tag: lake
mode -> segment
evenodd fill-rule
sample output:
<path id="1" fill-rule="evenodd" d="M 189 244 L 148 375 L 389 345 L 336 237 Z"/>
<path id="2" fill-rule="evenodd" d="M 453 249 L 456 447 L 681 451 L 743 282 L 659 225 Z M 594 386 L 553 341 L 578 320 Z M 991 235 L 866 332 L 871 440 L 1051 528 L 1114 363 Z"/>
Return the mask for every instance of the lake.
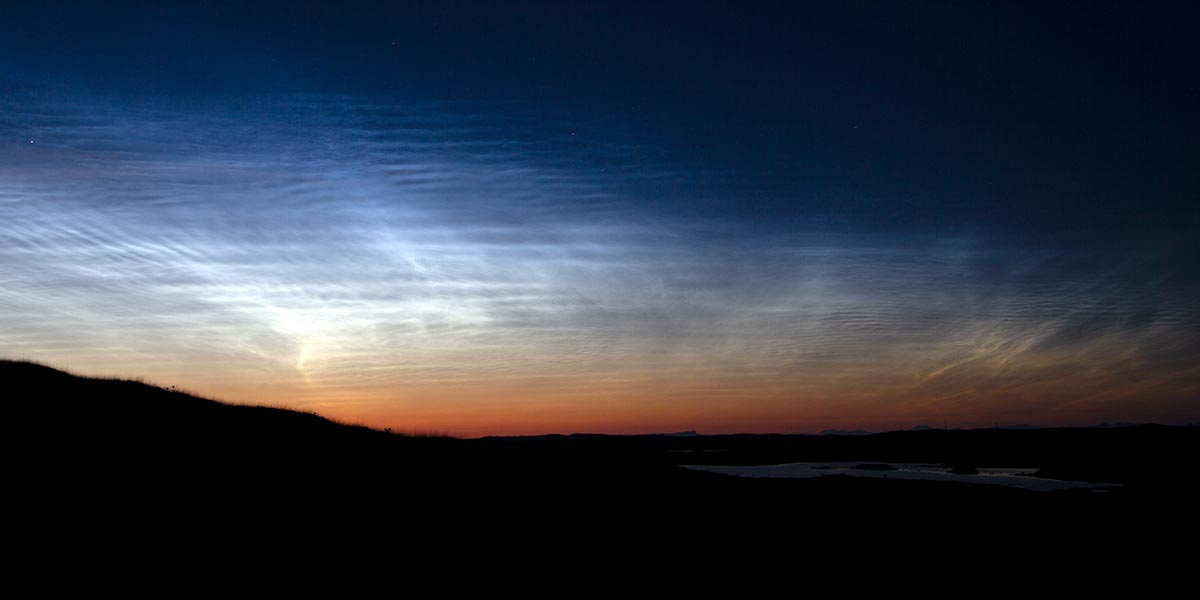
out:
<path id="1" fill-rule="evenodd" d="M 859 477 L 938 481 L 952 481 L 981 484 L 1001 485 L 1036 491 L 1049 491 L 1078 488 L 1087 489 L 1101 489 L 1119 487 L 1120 484 L 1057 480 L 1031 476 L 1037 468 L 979 468 L 979 474 L 952 474 L 937 465 L 864 461 L 844 462 L 809 462 L 754 466 L 685 465 L 685 468 L 744 477 L 763 478 L 814 478 L 838 474 Z M 891 470 L 853 468 L 864 464 L 869 465 L 889 465 Z"/>

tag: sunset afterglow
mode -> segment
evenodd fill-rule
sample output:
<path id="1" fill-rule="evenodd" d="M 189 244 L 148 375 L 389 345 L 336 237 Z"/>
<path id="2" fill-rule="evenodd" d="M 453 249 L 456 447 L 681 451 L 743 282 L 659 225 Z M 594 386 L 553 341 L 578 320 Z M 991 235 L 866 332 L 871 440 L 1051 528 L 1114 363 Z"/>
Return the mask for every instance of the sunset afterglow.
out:
<path id="1" fill-rule="evenodd" d="M 621 17 L 604 14 L 572 21 L 575 33 L 545 33 L 538 21 L 512 21 L 542 36 L 503 58 L 487 59 L 486 35 L 466 25 L 430 42 L 365 18 L 318 30 L 342 50 L 315 55 L 288 45 L 294 31 L 248 19 L 206 50 L 167 38 L 126 37 L 153 58 L 135 58 L 105 35 L 60 45 L 9 36 L 0 82 L 0 357 L 39 360 L 83 374 L 132 376 L 232 402 L 286 406 L 372 427 L 472 436 L 569 432 L 816 432 L 825 429 L 906 429 L 914 426 L 1089 425 L 1104 422 L 1192 423 L 1200 414 L 1200 279 L 1198 275 L 1196 114 L 1165 116 L 1196 73 L 1108 69 L 1066 50 L 1043 62 L 1038 52 L 1059 52 L 1021 19 L 1004 15 L 1017 30 L 1012 55 L 917 18 L 926 37 L 959 39 L 960 51 L 993 71 L 954 76 L 956 58 L 895 47 L 892 27 L 857 15 L 825 14 L 785 21 L 756 12 L 725 38 L 682 21 L 660 36 L 620 27 Z M 872 28 L 865 48 L 820 32 L 863 22 Z M 1185 39 L 1168 38 L 1129 61 L 1175 55 Z M 604 56 L 645 55 L 648 67 L 606 70 Z M 845 78 L 863 69 L 882 74 L 867 88 Z M 434 60 L 421 44 L 466 50 Z M 827 44 L 866 55 L 811 52 Z M 128 71 L 97 68 L 117 56 Z M 180 20 L 224 33 L 214 22 Z"/>

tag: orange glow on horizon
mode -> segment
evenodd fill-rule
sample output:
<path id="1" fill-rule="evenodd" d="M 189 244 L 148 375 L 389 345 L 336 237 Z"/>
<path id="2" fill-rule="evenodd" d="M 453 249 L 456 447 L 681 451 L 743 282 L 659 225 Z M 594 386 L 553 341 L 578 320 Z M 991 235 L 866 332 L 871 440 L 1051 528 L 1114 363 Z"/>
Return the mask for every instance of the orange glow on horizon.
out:
<path id="1" fill-rule="evenodd" d="M 662 377 L 630 378 L 604 384 L 605 379 L 563 378 L 552 383 L 534 378 L 512 378 L 493 382 L 451 381 L 405 385 L 390 381 L 354 386 L 320 385 L 320 377 L 287 381 L 212 379 L 165 372 L 145 374 L 148 383 L 178 386 L 200 396 L 242 404 L 260 404 L 314 412 L 337 421 L 402 432 L 451 434 L 460 437 L 586 433 L 635 434 L 693 431 L 708 434 L 735 433 L 816 433 L 826 429 L 884 431 L 919 426 L 970 428 L 1025 424 L 1041 426 L 1092 425 L 1104 422 L 1136 422 L 1187 423 L 1198 388 L 1152 378 L 1131 378 L 1121 386 L 1080 376 L 1038 380 L 1036 371 L 1024 377 L 985 378 L 974 372 L 965 381 L 979 380 L 978 385 L 931 386 L 907 373 L 878 375 L 859 384 L 839 378 L 815 379 L 791 391 L 779 382 L 718 373 L 674 381 Z M 133 376 L 133 369 L 76 370 L 82 374 Z M 1155 399 L 1153 411 L 1146 410 L 1148 397 Z"/>

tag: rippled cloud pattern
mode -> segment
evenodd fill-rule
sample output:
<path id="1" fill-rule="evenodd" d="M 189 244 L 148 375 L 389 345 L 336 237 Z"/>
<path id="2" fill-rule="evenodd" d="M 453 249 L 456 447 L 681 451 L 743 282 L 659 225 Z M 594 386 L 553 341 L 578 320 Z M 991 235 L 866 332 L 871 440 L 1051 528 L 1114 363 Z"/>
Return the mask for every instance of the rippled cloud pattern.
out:
<path id="1" fill-rule="evenodd" d="M 0 355 L 41 360 L 87 373 L 134 375 L 231 401 L 284 405 L 380 427 L 439 430 L 464 435 L 589 431 L 813 431 L 828 427 L 905 427 L 923 423 L 981 426 L 997 423 L 1079 424 L 1104 420 L 1184 422 L 1195 418 L 1200 387 L 1200 276 L 1196 238 L 978 235 L 829 226 L 817 218 L 774 226 L 680 210 L 676 201 L 702 179 L 625 135 L 582 137 L 469 107 L 310 96 L 272 97 L 234 106 L 159 106 L 109 102 L 63 103 L 29 95 L 0 102 Z M 671 189 L 671 203 L 654 191 Z"/>

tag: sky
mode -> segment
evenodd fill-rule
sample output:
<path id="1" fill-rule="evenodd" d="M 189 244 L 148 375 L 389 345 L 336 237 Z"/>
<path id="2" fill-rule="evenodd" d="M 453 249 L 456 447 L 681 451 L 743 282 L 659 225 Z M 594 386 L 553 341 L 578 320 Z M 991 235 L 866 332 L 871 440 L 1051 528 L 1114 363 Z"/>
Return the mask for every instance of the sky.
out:
<path id="1" fill-rule="evenodd" d="M 823 430 L 1200 421 L 1200 8 L 1189 3 L 1059 2 L 298 2 L 281 3 L 41 2 L 6 7 L 0 23 L 0 357 L 33 359 L 86 374 L 132 376 L 231 402 L 285 406 L 374 427 L 469 436 L 585 432 L 815 432 Z"/>

